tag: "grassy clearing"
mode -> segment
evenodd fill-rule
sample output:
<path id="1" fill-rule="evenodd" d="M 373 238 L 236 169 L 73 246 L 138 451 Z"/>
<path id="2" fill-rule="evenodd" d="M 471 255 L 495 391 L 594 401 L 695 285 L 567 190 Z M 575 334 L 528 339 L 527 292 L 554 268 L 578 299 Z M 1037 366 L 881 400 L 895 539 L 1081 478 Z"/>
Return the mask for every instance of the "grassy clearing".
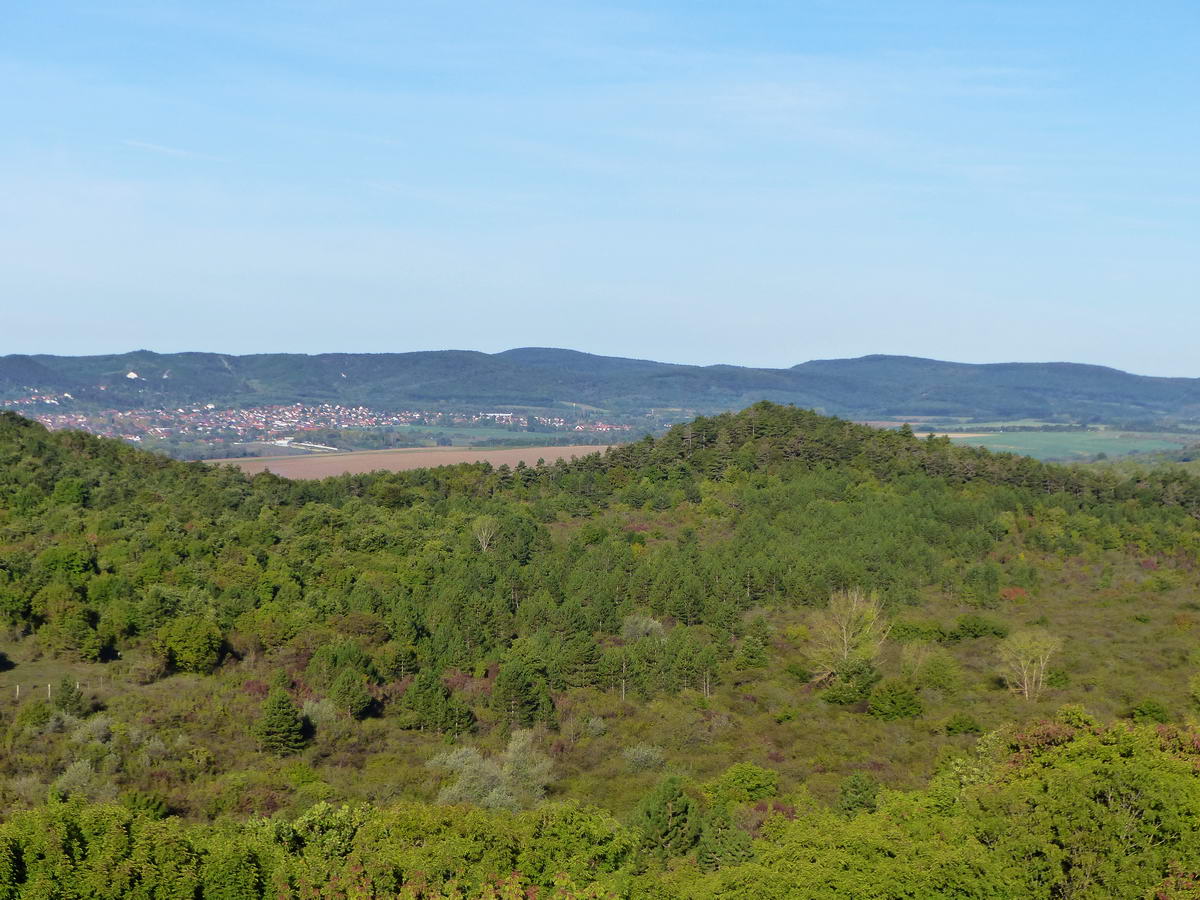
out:
<path id="1" fill-rule="evenodd" d="M 1021 454 L 1044 460 L 1084 461 L 1104 452 L 1109 458 L 1128 454 L 1172 450 L 1195 441 L 1195 435 L 1106 431 L 1082 432 L 1011 432 L 957 437 L 951 433 L 950 438 L 954 443 L 984 447 L 992 451 Z"/>

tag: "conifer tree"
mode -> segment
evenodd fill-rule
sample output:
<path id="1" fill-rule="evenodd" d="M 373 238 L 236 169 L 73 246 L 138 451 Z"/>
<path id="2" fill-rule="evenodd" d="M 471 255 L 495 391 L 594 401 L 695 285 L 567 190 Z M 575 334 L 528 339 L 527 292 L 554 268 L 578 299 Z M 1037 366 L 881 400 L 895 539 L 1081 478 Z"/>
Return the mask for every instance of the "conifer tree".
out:
<path id="1" fill-rule="evenodd" d="M 452 695 L 433 671 L 426 670 L 417 675 L 404 693 L 399 705 L 401 727 L 458 734 L 470 730 L 474 722 L 474 715 L 468 706 Z"/>
<path id="2" fill-rule="evenodd" d="M 306 742 L 304 732 L 304 724 L 300 712 L 288 694 L 279 687 L 270 692 L 263 705 L 262 716 L 255 727 L 255 735 L 264 751 L 282 756 L 300 751 Z"/>
<path id="3" fill-rule="evenodd" d="M 543 722 L 552 726 L 555 722 L 554 706 L 544 679 L 534 677 L 520 661 L 514 660 L 502 666 L 493 687 L 491 701 L 493 708 L 511 728 L 527 727 L 537 722 Z"/>
<path id="4" fill-rule="evenodd" d="M 641 828 L 644 845 L 649 853 L 663 858 L 684 855 L 695 847 L 700 835 L 701 825 L 701 815 L 696 801 L 684 791 L 682 779 L 672 776 L 664 780 L 645 798 L 638 811 L 637 820 Z"/>
<path id="5" fill-rule="evenodd" d="M 365 675 L 349 666 L 342 670 L 329 689 L 329 697 L 338 708 L 354 718 L 362 718 L 370 708 L 373 700 L 365 685 Z"/>
<path id="6" fill-rule="evenodd" d="M 755 635 L 749 635 L 744 638 L 735 662 L 736 667 L 743 670 L 767 666 L 769 660 L 762 640 Z"/>
<path id="7" fill-rule="evenodd" d="M 728 805 L 720 804 L 709 813 L 702 826 L 697 846 L 697 862 L 703 871 L 713 871 L 727 865 L 743 862 L 752 857 L 752 846 L 750 836 L 734 824 Z"/>
<path id="8" fill-rule="evenodd" d="M 60 682 L 53 696 L 53 704 L 55 708 L 62 712 L 72 716 L 81 717 L 85 715 L 87 708 L 84 698 L 75 681 L 68 676 L 64 676 Z"/>
<path id="9" fill-rule="evenodd" d="M 711 697 L 719 678 L 719 660 L 716 652 L 711 645 L 706 645 L 698 652 L 695 663 L 698 679 L 697 687 L 705 697 Z"/>

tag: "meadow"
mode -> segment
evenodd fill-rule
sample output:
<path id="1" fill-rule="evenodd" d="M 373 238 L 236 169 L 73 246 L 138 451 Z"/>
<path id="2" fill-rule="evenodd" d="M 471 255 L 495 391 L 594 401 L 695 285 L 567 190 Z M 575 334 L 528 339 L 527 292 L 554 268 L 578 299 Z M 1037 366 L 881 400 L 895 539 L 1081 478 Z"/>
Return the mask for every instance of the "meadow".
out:
<path id="1" fill-rule="evenodd" d="M 951 432 L 947 434 L 955 444 L 983 447 L 994 452 L 1014 453 L 1048 461 L 1087 461 L 1102 453 L 1110 458 L 1130 454 L 1176 450 L 1197 440 L 1197 434 L 1144 433 L 1109 430 L 1095 431 L 1057 432 L 1022 431 L 991 433 Z"/>

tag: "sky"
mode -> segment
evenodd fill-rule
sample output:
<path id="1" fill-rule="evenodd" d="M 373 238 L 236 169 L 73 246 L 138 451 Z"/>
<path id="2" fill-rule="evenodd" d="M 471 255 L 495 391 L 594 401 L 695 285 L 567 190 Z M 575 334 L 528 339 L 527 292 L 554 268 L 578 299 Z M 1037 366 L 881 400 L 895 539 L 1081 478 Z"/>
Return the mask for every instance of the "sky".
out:
<path id="1" fill-rule="evenodd" d="M 0 354 L 205 350 L 235 353 L 559 347 L 684 363 L 788 366 L 810 359 L 894 353 L 970 362 L 1075 360 L 1150 374 L 1200 377 L 1200 3 L 1054 0 L 788 0 L 653 2 L 326 2 L 42 0 L 6 6 L 0 41 Z"/>

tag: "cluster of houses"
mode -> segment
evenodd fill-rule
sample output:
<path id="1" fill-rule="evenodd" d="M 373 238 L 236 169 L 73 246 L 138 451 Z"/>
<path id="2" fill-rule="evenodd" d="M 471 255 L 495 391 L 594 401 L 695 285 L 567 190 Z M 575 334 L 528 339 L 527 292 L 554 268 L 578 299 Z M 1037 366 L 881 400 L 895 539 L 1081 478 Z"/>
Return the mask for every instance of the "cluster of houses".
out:
<path id="1" fill-rule="evenodd" d="M 171 409 L 159 408 L 81 412 L 69 410 L 70 394 L 33 394 L 0 402 L 0 406 L 15 407 L 53 429 L 73 429 L 138 442 L 145 440 L 190 440 L 215 443 L 289 440 L 299 433 L 313 431 L 404 426 L 455 427 L 490 424 L 527 429 L 531 424 L 556 430 L 583 432 L 629 431 L 631 426 L 597 422 L 568 422 L 564 417 L 534 416 L 510 412 L 453 413 L 411 410 L 384 412 L 361 406 L 350 407 L 337 404 L 307 404 L 273 405 L 238 409 L 217 407 L 212 403 Z"/>

